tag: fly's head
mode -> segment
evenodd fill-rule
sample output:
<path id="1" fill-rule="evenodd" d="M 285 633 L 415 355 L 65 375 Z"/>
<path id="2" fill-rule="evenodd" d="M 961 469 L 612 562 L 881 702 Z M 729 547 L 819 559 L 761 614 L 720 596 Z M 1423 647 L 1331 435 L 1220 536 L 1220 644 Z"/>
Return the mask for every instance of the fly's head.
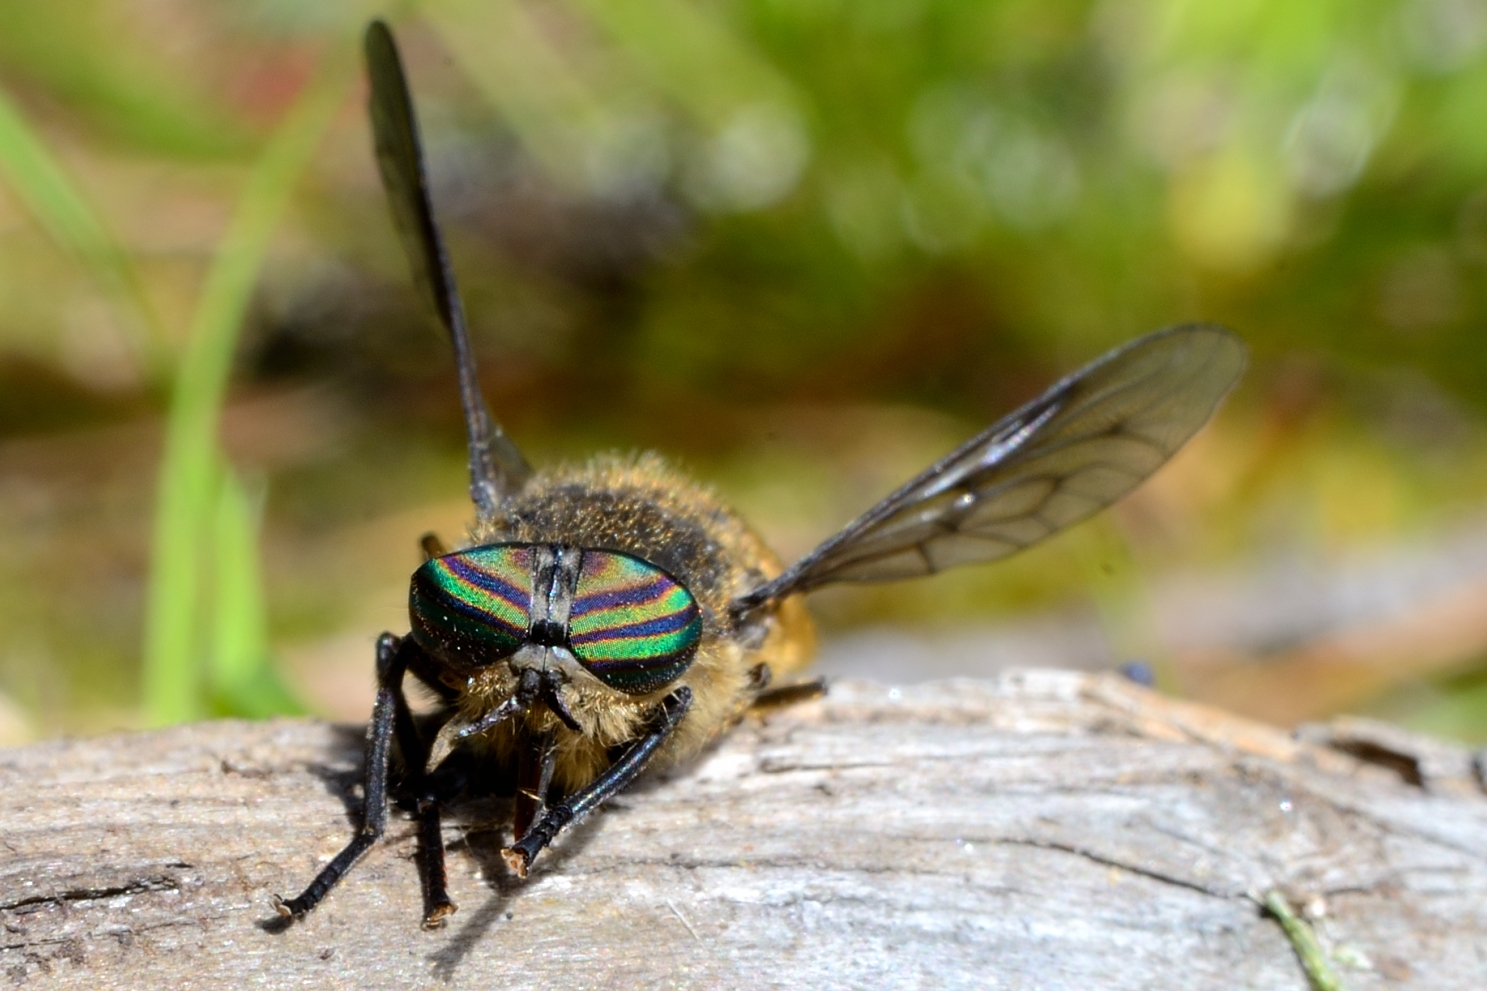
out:
<path id="1" fill-rule="evenodd" d="M 460 692 L 465 724 L 474 727 L 488 714 L 508 705 L 510 714 L 545 709 L 573 732 L 593 734 L 602 715 L 612 709 L 642 708 L 638 703 L 680 679 L 692 664 L 703 635 L 702 613 L 691 592 L 672 575 L 642 558 L 621 552 L 532 543 L 504 543 L 477 547 L 431 558 L 414 574 L 409 598 L 413 637 L 440 668 L 441 681 Z"/>

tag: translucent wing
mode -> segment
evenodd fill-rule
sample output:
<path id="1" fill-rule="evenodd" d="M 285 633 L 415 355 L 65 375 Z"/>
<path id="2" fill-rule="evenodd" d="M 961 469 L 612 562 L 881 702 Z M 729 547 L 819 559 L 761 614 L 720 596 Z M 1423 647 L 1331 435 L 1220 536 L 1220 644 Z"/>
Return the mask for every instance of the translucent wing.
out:
<path id="1" fill-rule="evenodd" d="M 1213 325 L 1184 325 L 1153 333 L 1118 348 L 1061 381 L 926 470 L 770 582 L 737 599 L 732 608 L 741 613 L 772 599 L 840 581 L 885 581 L 926 575 L 959 565 L 1004 558 L 1082 520 L 1119 499 L 1162 465 L 1205 423 L 1245 368 L 1246 346 L 1230 331 Z"/>
<path id="2" fill-rule="evenodd" d="M 471 495 L 481 519 L 492 517 L 503 495 L 519 487 L 531 473 L 526 461 L 489 414 L 479 387 L 462 304 L 434 214 L 426 177 L 420 138 L 411 98 L 393 36 L 385 23 L 379 20 L 369 24 L 364 41 L 370 85 L 369 109 L 380 175 L 417 282 L 428 294 L 453 343 L 468 437 Z"/>

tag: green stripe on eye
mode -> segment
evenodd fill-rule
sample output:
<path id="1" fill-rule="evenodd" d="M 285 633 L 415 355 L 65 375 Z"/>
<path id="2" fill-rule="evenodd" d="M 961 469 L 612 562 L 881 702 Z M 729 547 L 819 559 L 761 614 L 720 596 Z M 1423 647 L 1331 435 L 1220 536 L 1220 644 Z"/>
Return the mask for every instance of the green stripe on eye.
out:
<path id="1" fill-rule="evenodd" d="M 427 561 L 413 576 L 410 609 L 416 632 L 440 645 L 481 652 L 497 658 L 517 651 L 528 632 L 532 577 L 532 551 L 529 545 L 495 545 L 458 552 Z"/>
<path id="2" fill-rule="evenodd" d="M 570 613 L 569 640 L 574 655 L 590 672 L 612 687 L 631 693 L 645 693 L 678 677 L 691 662 L 702 634 L 702 619 L 695 601 L 687 589 L 665 572 L 643 560 L 615 552 L 585 550 Z"/>

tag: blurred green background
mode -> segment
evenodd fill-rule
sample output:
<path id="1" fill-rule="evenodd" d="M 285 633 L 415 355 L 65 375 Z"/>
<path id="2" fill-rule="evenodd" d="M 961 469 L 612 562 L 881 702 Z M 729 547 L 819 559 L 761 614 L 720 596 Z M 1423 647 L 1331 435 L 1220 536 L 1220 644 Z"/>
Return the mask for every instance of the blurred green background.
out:
<path id="1" fill-rule="evenodd" d="M 399 33 L 426 135 L 435 197 L 465 292 L 489 403 L 534 462 L 602 449 L 659 448 L 717 486 L 787 556 L 803 552 L 900 481 L 1058 376 L 1128 337 L 1186 319 L 1226 322 L 1252 344 L 1252 371 L 1210 429 L 1119 509 L 1008 563 L 901 585 L 831 590 L 816 597 L 826 671 L 907 680 L 1029 663 L 1152 663 L 1166 689 L 1284 724 L 1362 709 L 1471 739 L 1487 735 L 1487 295 L 1487 0 L 1239 0 L 1223 4 L 1154 0 L 434 0 L 418 4 L 78 0 L 0 6 L 0 740 L 207 716 L 303 710 L 364 719 L 377 632 L 406 629 L 405 590 L 425 530 L 456 539 L 468 521 L 461 426 L 449 351 L 412 289 L 372 163 L 357 43 L 367 18 L 388 15 Z"/>

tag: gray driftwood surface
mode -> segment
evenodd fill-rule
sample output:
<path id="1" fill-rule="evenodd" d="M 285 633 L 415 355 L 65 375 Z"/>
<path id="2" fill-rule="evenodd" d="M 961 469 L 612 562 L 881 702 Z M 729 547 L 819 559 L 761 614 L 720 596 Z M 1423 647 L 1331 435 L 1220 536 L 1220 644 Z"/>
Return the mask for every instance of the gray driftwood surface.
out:
<path id="1" fill-rule="evenodd" d="M 480 823 L 477 807 L 447 824 L 452 893 L 462 908 L 444 931 L 422 932 L 411 821 L 395 818 L 388 838 L 307 921 L 278 929 L 270 894 L 295 892 L 346 839 L 357 818 L 362 730 L 310 721 L 220 722 L 0 751 L 0 973 L 15 986 L 101 989 L 271 987 L 550 989 L 725 988 L 1307 989 L 1296 951 L 1253 898 L 1276 888 L 1311 919 L 1345 989 L 1487 989 L 1487 800 L 1469 752 L 1350 720 L 1292 735 L 1146 692 L 1109 676 L 1020 671 L 993 682 L 942 682 L 898 690 L 840 682 L 826 699 L 751 718 L 688 770 L 645 783 L 578 828 L 520 884 L 499 863 L 503 834 Z"/>

